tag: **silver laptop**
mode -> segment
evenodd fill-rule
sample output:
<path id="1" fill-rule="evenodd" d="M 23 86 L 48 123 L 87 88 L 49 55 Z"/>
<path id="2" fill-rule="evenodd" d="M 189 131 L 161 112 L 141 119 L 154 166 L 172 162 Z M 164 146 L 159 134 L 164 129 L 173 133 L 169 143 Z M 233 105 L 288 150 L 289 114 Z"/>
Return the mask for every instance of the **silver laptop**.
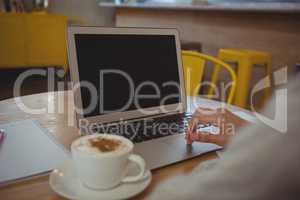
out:
<path id="1" fill-rule="evenodd" d="M 118 28 L 88 27 L 68 27 L 68 44 L 69 62 L 77 115 L 78 126 L 84 134 L 105 133 L 121 135 L 130 139 L 135 143 L 135 152 L 142 156 L 151 170 L 198 156 L 202 154 L 220 149 L 220 147 L 214 144 L 198 143 L 187 145 L 184 136 L 191 114 L 186 112 L 186 101 L 179 35 L 176 29 Z"/>

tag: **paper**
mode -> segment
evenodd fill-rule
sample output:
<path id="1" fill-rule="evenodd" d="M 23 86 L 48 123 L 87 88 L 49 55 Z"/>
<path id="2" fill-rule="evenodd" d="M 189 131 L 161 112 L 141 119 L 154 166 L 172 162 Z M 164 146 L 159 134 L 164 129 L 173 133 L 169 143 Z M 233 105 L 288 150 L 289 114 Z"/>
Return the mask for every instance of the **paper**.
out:
<path id="1" fill-rule="evenodd" d="M 45 129 L 41 128 L 37 122 L 30 120 L 24 120 L 16 122 L 0 125 L 0 129 L 5 129 L 6 135 L 4 142 L 0 146 L 0 184 L 4 184 L 9 181 L 14 181 L 14 180 L 50 171 L 66 160 L 70 158 L 68 151 L 64 149 L 62 145 L 58 144 L 50 134 Z"/>

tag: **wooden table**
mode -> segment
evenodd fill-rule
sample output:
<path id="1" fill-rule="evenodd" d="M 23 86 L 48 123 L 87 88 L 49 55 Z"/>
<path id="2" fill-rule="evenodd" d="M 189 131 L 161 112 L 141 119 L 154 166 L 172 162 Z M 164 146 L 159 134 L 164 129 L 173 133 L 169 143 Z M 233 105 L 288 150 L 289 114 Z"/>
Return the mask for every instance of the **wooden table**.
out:
<path id="1" fill-rule="evenodd" d="M 53 92 L 24 96 L 18 99 L 9 99 L 0 102 L 0 124 L 25 119 L 35 119 L 64 145 L 69 148 L 72 141 L 77 138 L 79 132 L 75 125 L 74 108 L 73 97 L 71 91 L 64 91 L 60 92 Z M 64 199 L 53 192 L 49 186 L 48 181 L 48 175 L 43 176 L 22 181 L 6 186 L 0 187 L 0 195 L 1 199 L 17 199 Z M 141 194 L 135 197 L 134 199 L 145 199 L 157 186 L 160 182 L 168 179 L 174 176 L 185 174 L 191 172 L 193 168 L 207 160 L 213 159 L 217 157 L 216 153 L 208 153 L 208 154 L 186 161 L 156 170 L 153 170 L 153 180 L 149 187 Z M 189 97 L 188 100 L 188 111 L 192 112 L 196 108 L 200 106 L 214 108 L 222 105 L 230 110 L 247 112 L 249 112 L 240 108 L 220 103 L 220 102 L 209 100 L 198 97 L 193 98 Z M 35 113 L 28 113 L 24 112 L 24 108 L 40 109 L 45 108 L 44 110 L 35 110 Z M 23 104 L 23 110 L 15 103 L 20 100 Z"/>

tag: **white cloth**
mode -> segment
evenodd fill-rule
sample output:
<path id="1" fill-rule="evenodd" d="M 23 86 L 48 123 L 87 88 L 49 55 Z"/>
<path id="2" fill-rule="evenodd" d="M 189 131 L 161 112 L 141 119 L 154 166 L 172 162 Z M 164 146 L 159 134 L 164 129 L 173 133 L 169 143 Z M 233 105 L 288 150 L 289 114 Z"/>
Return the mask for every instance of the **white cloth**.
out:
<path id="1" fill-rule="evenodd" d="M 298 76 L 296 81 L 288 89 L 288 132 L 284 134 L 277 131 L 263 124 L 257 124 L 242 131 L 236 136 L 223 154 L 221 158 L 216 161 L 211 161 L 204 166 L 198 167 L 190 174 L 183 176 L 178 176 L 166 182 L 161 183 L 150 197 L 150 199 L 161 199 L 165 200 L 172 199 L 223 200 L 236 200 L 261 199 L 265 200 L 286 199 L 300 199 L 300 77 Z M 217 162 L 213 166 L 212 162 Z M 275 109 L 269 107 L 268 109 Z"/>

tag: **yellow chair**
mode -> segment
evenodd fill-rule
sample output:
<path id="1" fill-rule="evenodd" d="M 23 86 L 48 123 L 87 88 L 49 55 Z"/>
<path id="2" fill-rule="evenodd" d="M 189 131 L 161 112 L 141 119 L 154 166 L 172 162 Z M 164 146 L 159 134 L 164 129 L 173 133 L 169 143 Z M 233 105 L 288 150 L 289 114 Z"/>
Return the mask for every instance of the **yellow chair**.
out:
<path id="1" fill-rule="evenodd" d="M 211 62 L 216 65 L 223 67 L 227 70 L 228 70 L 232 80 L 231 88 L 227 99 L 227 103 L 231 104 L 236 90 L 236 75 L 234 71 L 235 70 L 232 70 L 231 66 L 211 56 L 192 51 L 182 51 L 182 59 L 184 71 L 185 78 L 186 94 L 189 96 L 195 96 L 199 95 L 199 92 L 203 76 L 204 69 L 206 62 Z M 211 95 L 208 97 L 210 98 L 213 96 Z"/>
<path id="2" fill-rule="evenodd" d="M 220 49 L 218 58 L 224 62 L 235 63 L 237 64 L 237 90 L 235 95 L 233 104 L 244 108 L 248 108 L 248 101 L 250 88 L 250 84 L 252 76 L 252 69 L 254 65 L 264 66 L 266 71 L 265 75 L 269 76 L 272 84 L 272 59 L 270 54 L 265 52 L 261 52 L 252 50 L 242 49 Z M 220 68 L 218 65 L 214 69 L 212 77 L 212 83 L 216 84 L 218 79 Z M 264 93 L 264 103 L 271 95 L 271 88 L 267 88 Z M 213 93 L 210 89 L 209 94 Z"/>
<path id="3" fill-rule="evenodd" d="M 31 14 L 23 13 L 0 13 L 0 24 L 1 28 L 0 35 L 0 69 L 20 68 L 27 67 L 47 67 L 51 66 L 56 67 L 62 67 L 66 73 L 68 68 L 67 61 L 66 29 L 67 25 L 67 19 L 65 16 L 41 13 L 35 13 Z"/>

